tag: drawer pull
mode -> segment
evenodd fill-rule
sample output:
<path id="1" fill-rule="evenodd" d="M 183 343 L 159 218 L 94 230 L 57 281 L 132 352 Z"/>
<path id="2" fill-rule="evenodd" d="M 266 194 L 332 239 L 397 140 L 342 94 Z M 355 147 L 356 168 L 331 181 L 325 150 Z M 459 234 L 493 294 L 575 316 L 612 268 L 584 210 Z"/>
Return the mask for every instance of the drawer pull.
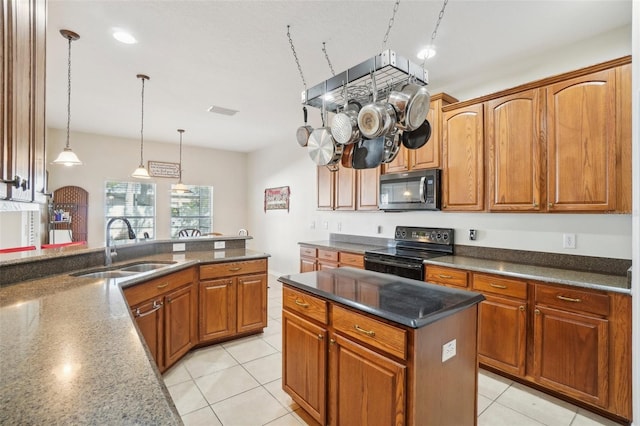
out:
<path id="1" fill-rule="evenodd" d="M 519 310 L 522 311 L 526 310 L 525 309 L 525 308 L 522 304 L 520 307 L 519 305 Z"/>
<path id="2" fill-rule="evenodd" d="M 360 327 L 356 324 L 355 326 L 354 324 L 354 329 L 359 332 L 364 334 L 370 337 L 375 337 L 375 332 L 371 330 L 366 330 Z"/>
<path id="3" fill-rule="evenodd" d="M 439 274 L 438 277 L 444 279 L 452 279 L 453 277 L 453 276 L 445 274 Z"/>
<path id="4" fill-rule="evenodd" d="M 560 300 L 577 303 L 581 303 L 581 299 L 577 298 L 571 298 L 560 295 L 557 295 L 556 298 Z"/>
<path id="5" fill-rule="evenodd" d="M 295 302 L 295 304 L 304 308 L 308 308 L 310 305 L 307 303 L 298 299 L 296 299 Z"/>
<path id="6" fill-rule="evenodd" d="M 161 289 L 166 288 L 169 284 L 168 282 L 164 282 L 166 283 L 157 286 L 157 289 Z"/>
<path id="7" fill-rule="evenodd" d="M 319 334 L 318 337 L 319 340 L 323 340 L 323 335 L 321 334 Z"/>
<path id="8" fill-rule="evenodd" d="M 540 313 L 541 313 L 539 309 L 535 309 L 535 311 L 534 311 L 536 315 L 540 315 Z"/>
<path id="9" fill-rule="evenodd" d="M 141 318 L 149 315 L 157 311 L 162 307 L 162 303 L 157 304 L 159 303 L 156 301 L 154 301 L 154 309 L 151 310 L 147 312 L 143 313 L 140 312 L 140 308 L 137 308 L 135 312 L 135 317 L 137 318 Z"/>
<path id="10" fill-rule="evenodd" d="M 234 267 L 236 268 L 231 268 L 227 269 L 231 272 L 234 272 L 239 271 L 243 268 L 240 267 Z"/>
<path id="11" fill-rule="evenodd" d="M 507 289 L 508 287 L 504 285 L 494 284 L 496 283 L 490 283 L 489 285 L 494 288 L 501 289 Z"/>

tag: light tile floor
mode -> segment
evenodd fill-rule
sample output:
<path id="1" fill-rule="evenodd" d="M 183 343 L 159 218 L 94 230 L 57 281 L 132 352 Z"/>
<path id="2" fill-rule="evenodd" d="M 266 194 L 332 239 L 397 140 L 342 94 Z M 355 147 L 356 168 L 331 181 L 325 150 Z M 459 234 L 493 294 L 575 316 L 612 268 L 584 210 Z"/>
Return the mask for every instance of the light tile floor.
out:
<path id="1" fill-rule="evenodd" d="M 317 425 L 281 388 L 281 303 L 282 287 L 275 277 L 269 276 L 268 325 L 264 333 L 192 351 L 164 374 L 165 383 L 185 424 L 192 425 L 256 426 L 260 425 L 279 426 Z M 613 422 L 570 404 L 486 371 L 481 371 L 479 375 L 478 396 L 478 426 L 581 426 L 616 425 Z"/>

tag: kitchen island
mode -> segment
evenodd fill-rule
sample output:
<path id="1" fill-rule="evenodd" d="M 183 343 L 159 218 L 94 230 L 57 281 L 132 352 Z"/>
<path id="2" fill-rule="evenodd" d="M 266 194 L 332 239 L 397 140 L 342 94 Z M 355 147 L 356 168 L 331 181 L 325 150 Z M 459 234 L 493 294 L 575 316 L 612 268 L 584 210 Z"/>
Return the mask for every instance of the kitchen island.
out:
<path id="1" fill-rule="evenodd" d="M 476 424 L 477 356 L 477 306 L 484 298 L 477 293 L 447 288 L 385 274 L 346 267 L 279 277 L 283 285 L 283 389 L 314 418 L 321 424 L 343 425 L 356 424 L 379 425 Z"/>
<path id="2" fill-rule="evenodd" d="M 0 424 L 183 424 L 156 366 L 153 357 L 134 323 L 129 307 L 122 293 L 123 289 L 204 265 L 261 260 L 268 258 L 267 254 L 242 248 L 225 249 L 153 254 L 136 258 L 135 262 L 174 262 L 158 270 L 145 272 L 128 278 L 94 278 L 69 275 L 76 270 L 12 284 L 0 287 Z"/>

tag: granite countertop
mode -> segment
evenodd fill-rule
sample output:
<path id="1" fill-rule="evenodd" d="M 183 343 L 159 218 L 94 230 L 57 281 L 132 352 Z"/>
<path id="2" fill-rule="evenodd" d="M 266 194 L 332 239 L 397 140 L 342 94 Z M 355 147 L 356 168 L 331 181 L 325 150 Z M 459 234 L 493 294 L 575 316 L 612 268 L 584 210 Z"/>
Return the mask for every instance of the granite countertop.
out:
<path id="1" fill-rule="evenodd" d="M 155 254 L 123 263 L 134 263 L 142 261 L 176 261 L 165 268 L 137 275 L 132 279 L 101 279 L 70 276 L 71 271 L 0 288 L 0 424 L 183 424 L 151 356 L 138 333 L 121 288 L 201 263 L 206 263 L 267 258 L 267 254 L 245 249 Z"/>
<path id="2" fill-rule="evenodd" d="M 281 282 L 324 298 L 402 325 L 414 328 L 419 328 L 434 322 L 481 302 L 485 298 L 479 293 L 450 288 L 386 274 L 347 267 L 311 272 L 292 275 L 286 275 L 279 278 Z M 355 286 L 359 291 L 347 291 Z M 371 305 L 370 300 L 378 302 Z"/>
<path id="3" fill-rule="evenodd" d="M 498 261 L 459 256 L 443 256 L 424 261 L 426 265 L 430 264 L 502 275 L 521 279 L 534 280 L 600 290 L 631 294 L 629 282 L 626 276 L 621 276 L 554 268 Z"/>
<path id="4" fill-rule="evenodd" d="M 343 251 L 360 254 L 364 254 L 365 250 L 366 251 L 383 248 L 387 246 L 378 245 L 374 245 L 363 243 L 358 243 L 341 241 L 327 240 L 322 241 L 308 242 L 299 242 L 299 245 L 304 246 L 323 249 L 330 249 L 339 251 Z"/>

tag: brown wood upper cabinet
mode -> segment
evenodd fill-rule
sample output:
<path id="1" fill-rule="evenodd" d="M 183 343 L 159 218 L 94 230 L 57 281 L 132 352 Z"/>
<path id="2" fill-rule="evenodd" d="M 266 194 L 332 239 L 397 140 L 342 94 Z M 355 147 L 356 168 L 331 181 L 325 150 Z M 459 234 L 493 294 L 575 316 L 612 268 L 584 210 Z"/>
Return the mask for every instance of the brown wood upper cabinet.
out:
<path id="1" fill-rule="evenodd" d="M 372 169 L 357 170 L 340 166 L 337 171 L 333 172 L 324 166 L 317 167 L 317 210 L 377 210 L 378 208 L 380 167 Z"/>
<path id="2" fill-rule="evenodd" d="M 443 162 L 442 193 L 442 210 L 479 211 L 484 209 L 484 147 L 483 104 L 479 103 L 443 112 Z"/>
<path id="3" fill-rule="evenodd" d="M 488 168 L 488 210 L 493 211 L 540 211 L 544 203 L 542 196 L 543 149 L 542 136 L 544 93 L 543 89 L 533 89 L 527 91 L 491 100 L 486 103 L 486 126 L 485 130 Z"/>
<path id="4" fill-rule="evenodd" d="M 548 179 L 548 211 L 609 210 L 615 209 L 616 110 L 615 70 L 611 69 L 574 78 L 551 85 L 546 88 L 547 97 Z"/>
<path id="5" fill-rule="evenodd" d="M 0 184 L 0 198 L 8 198 L 21 201 L 33 201 L 46 202 L 44 195 L 45 161 L 45 67 L 46 0 L 5 0 L 0 13 L 1 41 L 2 49 L 0 73 L 3 83 L 0 87 L 0 177 L 10 181 L 17 175 L 26 183 L 17 188 L 12 185 Z"/>
<path id="6" fill-rule="evenodd" d="M 399 154 L 394 161 L 383 166 L 383 174 L 401 172 L 411 170 L 434 168 L 439 168 L 441 164 L 441 156 L 442 134 L 441 128 L 442 118 L 442 107 L 458 100 L 444 93 L 439 93 L 431 97 L 430 109 L 427 118 L 431 126 L 431 136 L 427 144 L 416 150 L 410 150 L 402 145 Z"/>

